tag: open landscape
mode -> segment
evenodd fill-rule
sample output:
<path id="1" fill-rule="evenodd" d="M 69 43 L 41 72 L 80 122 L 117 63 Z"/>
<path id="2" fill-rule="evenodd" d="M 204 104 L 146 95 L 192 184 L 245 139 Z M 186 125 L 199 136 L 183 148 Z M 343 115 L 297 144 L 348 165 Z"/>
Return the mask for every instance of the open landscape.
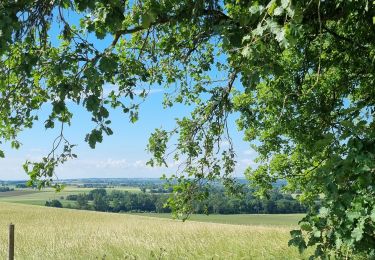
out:
<path id="1" fill-rule="evenodd" d="M 299 220 L 304 214 L 222 214 L 205 215 L 201 214 L 193 214 L 184 222 L 178 219 L 173 219 L 171 213 L 131 212 L 118 213 L 98 212 L 83 210 L 45 207 L 45 202 L 53 200 L 60 200 L 63 206 L 73 202 L 65 199 L 70 195 L 86 194 L 96 189 L 69 184 L 60 193 L 52 189 L 37 190 L 29 188 L 17 188 L 10 186 L 12 190 L 0 193 L 0 259 L 7 256 L 8 223 L 15 223 L 15 234 L 16 240 L 15 247 L 15 259 L 196 259 L 307 259 L 308 251 L 301 255 L 295 247 L 288 247 L 289 231 L 296 227 Z M 132 193 L 141 193 L 142 187 L 136 186 L 113 186 L 105 189 L 109 193 L 113 191 L 126 191 Z"/>
<path id="2" fill-rule="evenodd" d="M 375 0 L 250 0 L 0 0 L 0 259 L 18 260 L 93 259 L 339 259 L 351 260 L 375 259 Z"/>

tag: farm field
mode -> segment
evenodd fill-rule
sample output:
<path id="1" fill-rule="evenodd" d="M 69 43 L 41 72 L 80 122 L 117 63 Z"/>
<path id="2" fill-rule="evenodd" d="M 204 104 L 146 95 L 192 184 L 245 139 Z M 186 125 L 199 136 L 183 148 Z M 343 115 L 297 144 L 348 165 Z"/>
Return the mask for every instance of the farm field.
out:
<path id="1" fill-rule="evenodd" d="M 297 226 L 298 222 L 305 214 L 234 214 L 230 215 L 216 214 L 207 215 L 199 214 L 191 215 L 187 221 L 191 221 L 206 222 L 227 224 L 246 225 L 253 225 L 276 226 L 286 226 L 293 227 Z M 141 213 L 136 215 L 145 216 L 160 218 L 165 218 L 172 219 L 171 214 L 167 213 Z"/>
<path id="2" fill-rule="evenodd" d="M 189 221 L 184 223 L 180 221 L 168 219 L 126 214 L 117 214 L 52 208 L 0 202 L 0 259 L 6 258 L 7 226 L 12 221 L 16 226 L 16 259 L 23 259 L 306 259 L 308 254 L 300 255 L 297 249 L 288 247 L 289 233 L 290 227 L 282 226 L 251 226 L 208 223 Z"/>
<path id="3" fill-rule="evenodd" d="M 73 186 L 66 186 L 61 192 L 57 192 L 52 188 L 46 188 L 42 190 L 18 189 L 14 191 L 6 192 L 0 192 L 0 202 L 7 202 L 27 204 L 36 205 L 45 205 L 45 202 L 49 200 L 57 199 L 61 201 L 63 205 L 73 202 L 60 198 L 62 197 L 66 197 L 67 195 L 83 193 L 88 193 L 95 188 L 80 188 Z M 117 190 L 135 192 L 140 192 L 140 189 L 137 187 L 117 187 L 113 188 L 107 188 L 107 190 Z"/>

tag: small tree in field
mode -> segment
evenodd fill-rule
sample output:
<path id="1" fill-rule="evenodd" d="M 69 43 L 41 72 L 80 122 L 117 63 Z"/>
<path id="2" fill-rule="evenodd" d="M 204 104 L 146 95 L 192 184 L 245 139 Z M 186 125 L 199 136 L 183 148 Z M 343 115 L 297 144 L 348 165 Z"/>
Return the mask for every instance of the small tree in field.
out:
<path id="1" fill-rule="evenodd" d="M 61 208 L 63 207 L 62 203 L 58 200 L 53 200 L 49 201 L 46 201 L 45 206 L 52 207 Z"/>

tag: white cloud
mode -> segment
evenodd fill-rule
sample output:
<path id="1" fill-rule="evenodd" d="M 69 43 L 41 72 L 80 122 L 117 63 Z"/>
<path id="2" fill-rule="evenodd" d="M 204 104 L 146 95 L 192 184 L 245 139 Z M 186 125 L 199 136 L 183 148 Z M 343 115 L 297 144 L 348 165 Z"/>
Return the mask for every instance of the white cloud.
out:
<path id="1" fill-rule="evenodd" d="M 247 166 L 253 167 L 259 165 L 252 159 L 241 159 L 239 162 L 243 165 L 241 166 L 249 167 Z"/>
<path id="2" fill-rule="evenodd" d="M 79 159 L 70 160 L 56 169 L 56 174 L 59 179 L 74 178 L 135 178 L 133 177 L 142 178 L 160 178 L 164 173 L 169 174 L 173 173 L 174 167 L 167 168 L 163 167 L 151 167 L 146 164 L 147 160 L 129 160 L 124 158 L 116 159 L 110 157 L 105 159 Z M 0 180 L 14 180 L 29 179 L 22 168 L 23 163 L 25 162 L 25 158 L 7 158 L 7 160 L 0 160 Z M 33 162 L 40 161 L 41 157 L 27 155 L 27 159 Z"/>
<path id="3" fill-rule="evenodd" d="M 107 169 L 150 169 L 151 167 L 147 165 L 146 164 L 146 160 L 138 160 L 132 161 L 124 158 L 120 159 L 107 158 L 107 159 L 98 160 L 90 159 L 83 159 L 85 160 L 79 159 L 73 160 L 68 162 L 68 164 L 72 165 L 86 168 Z"/>
<path id="4" fill-rule="evenodd" d="M 255 150 L 251 149 L 243 151 L 243 154 L 247 155 L 251 157 L 256 157 L 257 156 L 257 152 Z"/>

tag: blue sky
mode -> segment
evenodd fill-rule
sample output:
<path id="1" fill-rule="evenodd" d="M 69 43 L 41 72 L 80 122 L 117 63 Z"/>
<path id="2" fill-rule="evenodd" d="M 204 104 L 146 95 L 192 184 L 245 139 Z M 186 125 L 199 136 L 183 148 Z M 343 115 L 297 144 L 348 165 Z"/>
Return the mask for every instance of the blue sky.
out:
<path id="1" fill-rule="evenodd" d="M 154 86 L 146 100 L 141 106 L 139 120 L 134 124 L 129 123 L 128 117 L 119 110 L 110 111 L 111 115 L 113 135 L 104 137 L 103 143 L 97 145 L 96 149 L 92 150 L 84 140 L 86 134 L 94 127 L 90 114 L 80 107 L 72 103 L 68 106 L 74 114 L 71 127 L 65 127 L 65 135 L 72 144 L 77 144 L 75 151 L 79 158 L 68 162 L 57 169 L 57 175 L 60 179 L 71 178 L 108 177 L 128 178 L 139 177 L 157 178 L 164 174 L 172 174 L 176 169 L 176 163 L 170 161 L 170 168 L 151 168 L 145 165 L 150 156 L 145 150 L 149 136 L 154 129 L 161 126 L 166 129 L 172 129 L 174 125 L 174 118 L 188 115 L 191 108 L 180 105 L 167 109 L 163 109 L 162 104 L 164 90 L 159 86 Z M 38 112 L 39 120 L 32 129 L 27 129 L 18 136 L 23 146 L 18 150 L 11 150 L 8 144 L 4 144 L 6 159 L 0 159 L 0 180 L 10 180 L 27 179 L 27 175 L 23 172 L 22 165 L 26 160 L 36 161 L 47 155 L 51 148 L 54 138 L 58 135 L 59 129 L 49 130 L 44 129 L 44 123 L 51 109 L 51 105 L 47 104 Z M 242 134 L 237 131 L 234 121 L 236 116 L 232 116 L 229 120 L 234 145 L 236 150 L 238 166 L 234 176 L 241 176 L 245 168 L 249 165 L 254 165 L 253 160 L 256 154 L 249 148 L 249 144 L 242 141 Z M 111 36 L 99 41 L 94 36 L 89 36 L 90 40 L 94 42 L 98 49 L 104 49 L 111 41 Z M 56 24 L 51 28 L 50 36 L 52 43 L 58 45 L 57 35 L 60 29 Z M 213 71 L 209 74 L 217 78 L 224 78 L 217 71 Z M 77 22 L 78 18 L 70 13 L 69 17 L 70 21 Z M 228 145 L 224 141 L 223 146 Z"/>
<path id="2" fill-rule="evenodd" d="M 96 149 L 91 149 L 84 140 L 85 135 L 94 127 L 89 113 L 79 106 L 72 104 L 70 106 L 74 115 L 71 126 L 65 128 L 65 135 L 70 142 L 78 145 L 75 149 L 78 158 L 59 167 L 56 173 L 60 179 L 71 178 L 107 177 L 129 178 L 138 177 L 159 178 L 163 173 L 170 174 L 176 170 L 176 163 L 170 161 L 171 168 L 151 168 L 145 165 L 150 156 L 145 150 L 150 133 L 156 128 L 161 126 L 166 129 L 171 129 L 174 125 L 174 119 L 188 114 L 190 109 L 181 105 L 168 109 L 162 108 L 163 89 L 157 88 L 150 94 L 145 102 L 140 106 L 140 119 L 134 124 L 129 123 L 128 117 L 119 110 L 111 110 L 112 129 L 115 133 L 111 136 L 105 136 L 103 143 L 97 145 Z M 51 105 L 46 105 L 38 113 L 40 121 L 36 123 L 32 129 L 27 129 L 19 135 L 22 145 L 19 150 L 14 150 L 5 144 L 6 159 L 0 159 L 0 179 L 24 179 L 28 176 L 22 171 L 22 165 L 25 160 L 38 160 L 50 151 L 53 140 L 58 134 L 59 129 L 46 130 L 43 123 L 51 109 Z M 242 134 L 237 131 L 234 121 L 234 116 L 231 116 L 230 123 L 233 141 L 236 149 L 238 165 L 235 175 L 240 177 L 247 165 L 252 165 L 255 154 L 249 147 L 248 143 L 242 141 Z M 229 145 L 224 142 L 223 146 Z"/>

